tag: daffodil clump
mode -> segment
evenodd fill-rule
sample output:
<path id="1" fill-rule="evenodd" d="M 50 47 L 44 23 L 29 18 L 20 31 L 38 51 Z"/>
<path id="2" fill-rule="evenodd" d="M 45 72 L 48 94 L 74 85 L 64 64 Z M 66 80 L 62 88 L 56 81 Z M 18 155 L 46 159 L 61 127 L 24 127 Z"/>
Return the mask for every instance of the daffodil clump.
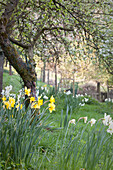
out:
<path id="1" fill-rule="evenodd" d="M 11 108 L 17 107 L 16 108 L 18 111 L 20 107 L 21 110 L 22 108 L 22 104 L 16 103 L 15 98 L 11 97 L 10 96 L 7 100 L 5 96 L 4 95 L 2 99 L 3 103 L 3 108 L 6 109 L 4 108 L 11 110 Z"/>
<path id="2" fill-rule="evenodd" d="M 40 109 L 40 108 L 43 104 L 43 98 L 42 100 L 40 95 L 38 98 L 38 101 L 35 100 L 35 97 L 31 97 L 30 100 L 32 110 L 33 108 L 36 109 Z"/>
<path id="3" fill-rule="evenodd" d="M 3 107 L 4 109 L 8 109 L 11 110 L 12 108 L 16 108 L 17 110 L 17 111 L 22 109 L 23 108 L 23 104 L 20 101 L 20 99 L 22 99 L 24 104 L 24 97 L 21 97 L 25 95 L 29 97 L 25 100 L 29 100 L 28 99 L 30 100 L 30 105 L 31 109 L 40 109 L 43 104 L 46 104 L 43 101 L 42 96 L 38 96 L 38 99 L 34 98 L 36 97 L 31 96 L 31 89 L 29 89 L 26 87 L 25 86 L 24 93 L 23 95 L 23 90 L 21 90 L 20 89 L 19 94 L 16 98 L 16 95 L 15 98 L 10 96 L 10 91 L 12 90 L 12 86 L 9 86 L 5 88 L 6 89 L 2 91 L 2 95 L 3 95 L 2 99 Z M 49 106 L 49 110 L 51 114 L 54 109 L 55 111 L 55 100 L 53 96 L 51 96 L 50 100 L 49 100 L 45 102 L 50 102 L 48 106 Z M 46 96 L 44 96 L 44 99 L 48 99 L 48 97 Z M 17 101 L 15 100 L 17 97 Z"/>
<path id="4" fill-rule="evenodd" d="M 112 136 L 113 130 L 113 121 L 111 117 L 109 116 L 111 115 L 106 115 L 106 113 L 104 113 L 104 118 L 99 119 L 98 121 L 102 120 L 103 125 L 108 126 L 107 132 L 111 134 Z M 93 117 L 90 121 L 87 122 L 88 118 L 87 116 L 85 117 L 80 117 L 78 120 L 78 122 L 83 119 L 84 121 L 84 123 L 91 124 L 92 127 L 96 122 L 97 120 L 96 121 Z M 73 119 L 69 121 L 69 124 L 76 124 L 76 120 L 74 119 Z"/>
<path id="5" fill-rule="evenodd" d="M 36 97 L 30 97 L 31 108 L 34 109 L 40 109 L 40 107 L 44 104 L 46 103 L 43 103 L 43 99 L 41 99 L 41 96 L 39 96 L 37 101 L 35 98 Z M 55 111 L 55 103 L 54 105 L 55 101 L 55 98 L 52 96 L 54 95 L 52 95 L 49 101 L 51 102 L 48 104 L 48 105 L 50 113 L 52 113 L 52 111 Z M 29 88 L 28 90 L 26 86 L 25 89 L 25 94 L 29 96 L 30 96 L 30 92 L 31 92 Z M 44 99 L 48 99 L 48 97 L 46 96 L 44 96 Z M 46 86 L 47 85 L 43 86 L 46 87 Z"/>
<path id="6" fill-rule="evenodd" d="M 3 108 L 6 109 L 10 110 L 15 107 L 18 111 L 20 107 L 21 110 L 22 108 L 22 104 L 19 103 L 20 99 L 19 101 L 19 96 L 18 99 L 17 103 L 15 99 L 16 99 L 16 95 L 15 94 L 11 94 L 10 91 L 12 90 L 12 86 L 11 85 L 6 87 L 5 86 L 5 90 L 2 90 L 2 95 L 3 97 L 2 98 Z"/>

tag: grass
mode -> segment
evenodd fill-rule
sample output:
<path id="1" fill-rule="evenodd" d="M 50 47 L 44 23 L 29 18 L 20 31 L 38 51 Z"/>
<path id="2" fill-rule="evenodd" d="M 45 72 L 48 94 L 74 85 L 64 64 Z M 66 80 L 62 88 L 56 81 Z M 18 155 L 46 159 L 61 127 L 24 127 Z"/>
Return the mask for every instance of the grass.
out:
<path id="1" fill-rule="evenodd" d="M 0 131 L 3 136 L 4 133 L 5 139 L 1 138 L 0 144 L 3 140 L 3 146 L 7 149 L 2 148 L 2 152 L 4 152 L 4 157 L 8 156 L 8 148 L 12 155 L 11 159 L 13 163 L 12 166 L 10 161 L 8 165 L 5 163 L 5 167 L 7 166 L 8 169 L 13 169 L 17 164 L 21 164 L 21 169 L 52 170 L 50 169 L 56 170 L 60 169 L 65 170 L 79 170 L 80 168 L 84 168 L 89 170 L 92 169 L 98 170 L 102 169 L 104 170 L 113 169 L 113 158 L 112 154 L 113 146 L 113 139 L 111 135 L 106 133 L 107 126 L 104 129 L 100 122 L 95 127 L 95 124 L 92 128 L 90 124 L 86 125 L 82 119 L 76 125 L 72 124 L 68 124 L 69 120 L 74 119 L 78 120 L 81 117 L 87 116 L 89 122 L 93 118 L 97 120 L 104 117 L 104 113 L 110 114 L 113 119 L 113 104 L 100 103 L 91 98 L 89 104 L 85 104 L 85 106 L 81 107 L 76 104 L 77 100 L 70 96 L 67 96 L 63 94 L 58 94 L 55 98 L 56 110 L 51 114 L 47 110 L 44 114 L 44 105 L 40 112 L 40 117 L 35 119 L 32 125 L 30 125 L 30 114 L 32 114 L 29 109 L 25 114 L 25 110 L 21 111 L 17 116 L 17 118 L 11 118 L 12 113 L 16 113 L 16 111 L 14 112 L 9 111 L 7 114 L 11 113 L 9 117 L 10 122 L 4 121 L 5 125 L 3 126 L 4 119 L 0 119 L 2 122 L 0 127 L 4 129 Z M 13 89 L 15 93 L 21 88 L 20 79 L 18 75 L 9 76 L 7 73 L 4 73 L 4 87 L 11 84 L 14 88 Z M 29 160 L 25 158 L 26 164 L 23 159 L 19 163 L 15 161 L 20 159 L 19 153 L 21 157 L 21 150 L 27 148 L 28 155 L 25 151 L 25 157 L 29 157 Z M 19 148 L 18 154 L 14 153 L 13 155 L 13 149 L 15 146 L 17 151 Z M 6 116 L 6 114 L 2 108 L 0 114 Z M 38 126 L 36 126 L 36 122 L 38 119 L 38 125 L 41 125 L 41 129 L 38 129 Z M 8 135 L 12 134 L 12 139 L 6 137 L 8 132 Z M 9 139 L 9 142 L 6 146 L 4 143 Z M 45 85 L 41 82 L 37 83 L 42 86 Z M 2 167 L 4 163 L 2 165 L 2 159 L 0 166 Z M 10 143 L 11 140 L 11 149 L 9 143 Z M 8 162 L 8 159 L 3 161 Z M 46 103 L 45 108 L 48 107 Z M 41 119 L 44 123 L 44 124 L 40 121 Z M 45 118 L 42 119 L 41 115 Z M 6 128 L 7 132 L 4 132 Z"/>
<path id="2" fill-rule="evenodd" d="M 20 76 L 15 74 L 11 75 L 10 75 L 6 72 L 4 72 L 3 75 L 3 89 L 7 86 L 12 85 L 13 87 L 12 93 L 13 91 L 13 93 L 17 93 L 22 87 L 22 85 L 21 81 Z"/>
<path id="3" fill-rule="evenodd" d="M 17 73 L 13 72 L 13 75 L 9 75 L 9 71 L 8 70 L 4 70 L 3 77 L 3 89 L 7 86 L 12 85 L 13 87 L 12 93 L 13 91 L 13 93 L 17 93 L 23 86 L 23 82 L 19 75 Z M 40 81 L 37 81 L 37 85 L 39 86 L 43 86 L 46 84 Z M 47 86 L 49 86 L 48 84 Z"/>

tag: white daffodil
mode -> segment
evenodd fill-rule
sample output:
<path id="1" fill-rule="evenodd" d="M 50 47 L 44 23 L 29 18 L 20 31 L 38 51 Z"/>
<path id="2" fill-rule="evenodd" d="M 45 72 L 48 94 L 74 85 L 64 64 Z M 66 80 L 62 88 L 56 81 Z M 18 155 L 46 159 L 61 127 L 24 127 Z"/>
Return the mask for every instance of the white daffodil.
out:
<path id="1" fill-rule="evenodd" d="M 5 96 L 8 97 L 9 97 L 10 93 L 10 92 L 12 89 L 12 85 L 8 86 L 6 86 L 5 89 Z"/>
<path id="2" fill-rule="evenodd" d="M 109 123 L 109 125 L 113 123 L 113 121 L 112 119 Z"/>
<path id="3" fill-rule="evenodd" d="M 113 130 L 113 121 L 111 121 L 109 125 L 109 129 L 108 127 L 107 132 L 111 134 L 112 136 Z"/>
<path id="4" fill-rule="evenodd" d="M 48 98 L 45 94 L 43 98 L 45 99 L 49 99 Z"/>
<path id="5" fill-rule="evenodd" d="M 13 96 L 11 97 L 16 98 L 16 94 L 10 94 L 10 96 Z"/>
<path id="6" fill-rule="evenodd" d="M 5 96 L 5 90 L 2 90 L 1 94 L 3 95 L 1 96 Z"/>
<path id="7" fill-rule="evenodd" d="M 41 87 L 41 90 L 44 90 L 44 87 Z"/>
<path id="8" fill-rule="evenodd" d="M 105 101 L 106 102 L 109 100 L 106 98 Z"/>
<path id="9" fill-rule="evenodd" d="M 64 93 L 67 94 L 65 95 L 69 95 L 72 94 L 70 90 Z"/>
<path id="10" fill-rule="evenodd" d="M 37 90 L 36 92 L 36 96 L 38 99 L 39 94 L 39 90 Z"/>
<path id="11" fill-rule="evenodd" d="M 81 104 L 83 103 L 79 103 L 79 106 L 84 106 L 85 104 L 86 103 Z"/>
<path id="12" fill-rule="evenodd" d="M 84 100 L 86 103 L 89 99 L 88 98 L 84 98 Z"/>
<path id="13" fill-rule="evenodd" d="M 88 122 L 87 121 L 87 117 L 84 117 L 84 123 Z"/>
<path id="14" fill-rule="evenodd" d="M 81 119 L 84 119 L 84 123 L 88 122 L 87 121 L 87 117 L 81 117 L 78 119 L 78 123 Z"/>
<path id="15" fill-rule="evenodd" d="M 108 124 L 109 126 L 109 122 L 111 121 L 111 119 L 110 115 L 106 115 L 106 113 L 104 113 L 104 117 L 102 123 L 103 121 L 103 124 L 107 126 Z"/>
<path id="16" fill-rule="evenodd" d="M 8 86 L 5 87 L 6 91 L 10 91 L 9 92 L 12 90 L 12 85 Z"/>
<path id="17" fill-rule="evenodd" d="M 80 97 L 80 94 L 78 94 L 77 93 L 76 98 Z"/>
<path id="18" fill-rule="evenodd" d="M 92 127 L 96 122 L 96 121 L 93 117 L 90 122 L 89 120 L 89 122 L 91 125 Z"/>
<path id="19" fill-rule="evenodd" d="M 69 124 L 75 124 L 76 120 L 75 122 L 75 119 L 73 119 L 69 121 Z"/>

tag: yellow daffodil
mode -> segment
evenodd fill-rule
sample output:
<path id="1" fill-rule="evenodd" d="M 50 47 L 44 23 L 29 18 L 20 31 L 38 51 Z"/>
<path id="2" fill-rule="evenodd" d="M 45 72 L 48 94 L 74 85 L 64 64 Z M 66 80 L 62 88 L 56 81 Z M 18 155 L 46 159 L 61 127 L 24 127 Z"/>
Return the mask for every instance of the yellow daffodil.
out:
<path id="1" fill-rule="evenodd" d="M 30 103 L 35 101 L 35 97 L 31 97 L 30 99 Z"/>
<path id="2" fill-rule="evenodd" d="M 41 97 L 42 96 L 38 97 L 38 104 L 39 106 L 43 105 L 43 99 L 40 99 Z"/>
<path id="3" fill-rule="evenodd" d="M 50 99 L 50 102 L 53 103 L 55 102 L 55 97 L 54 99 L 53 94 Z"/>
<path id="4" fill-rule="evenodd" d="M 51 84 L 50 87 L 53 87 Z"/>
<path id="5" fill-rule="evenodd" d="M 31 108 L 37 109 L 36 108 L 40 109 L 40 106 L 43 105 L 43 99 L 40 99 L 41 97 L 42 96 L 38 97 L 38 101 L 36 102 L 34 102 L 31 104 Z"/>
<path id="6" fill-rule="evenodd" d="M 49 103 L 48 107 L 49 105 L 49 109 L 50 113 L 54 110 L 55 110 L 55 104 L 53 103 Z"/>
<path id="7" fill-rule="evenodd" d="M 11 107 L 9 101 L 5 102 L 4 103 L 7 109 L 11 109 Z"/>
<path id="8" fill-rule="evenodd" d="M 15 99 L 11 97 L 9 97 L 9 102 L 11 107 L 14 107 L 15 101 Z"/>
<path id="9" fill-rule="evenodd" d="M 16 106 L 16 107 L 18 111 L 20 107 L 20 111 L 21 110 L 23 106 L 21 105 L 23 104 L 19 104 L 17 105 Z"/>
<path id="10" fill-rule="evenodd" d="M 31 108 L 38 109 L 40 109 L 40 104 L 39 106 L 37 102 L 35 102 L 31 104 Z"/>
<path id="11" fill-rule="evenodd" d="M 2 99 L 3 102 L 6 101 L 6 97 L 4 95 Z"/>
<path id="12" fill-rule="evenodd" d="M 27 87 L 25 87 L 25 95 L 30 96 L 31 89 L 27 89 Z"/>
<path id="13" fill-rule="evenodd" d="M 43 87 L 47 87 L 46 83 Z"/>

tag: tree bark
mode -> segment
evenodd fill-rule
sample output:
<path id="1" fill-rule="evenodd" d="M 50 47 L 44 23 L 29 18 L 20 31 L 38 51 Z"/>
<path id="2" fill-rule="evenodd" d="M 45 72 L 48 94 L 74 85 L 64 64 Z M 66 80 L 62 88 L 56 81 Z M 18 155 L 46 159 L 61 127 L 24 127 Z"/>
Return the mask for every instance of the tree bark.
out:
<path id="1" fill-rule="evenodd" d="M 4 18 L 1 18 L 0 21 L 0 45 L 3 51 L 5 56 L 21 77 L 23 79 L 24 85 L 25 86 L 26 86 L 32 90 L 32 95 L 35 96 L 36 88 L 36 81 L 37 77 L 36 76 L 34 60 L 33 59 L 33 55 L 31 58 L 31 53 L 32 49 L 30 49 L 30 53 L 28 50 L 28 54 L 30 54 L 30 56 L 29 63 L 25 63 L 22 59 L 17 52 L 17 51 L 13 45 L 11 44 L 6 31 L 6 23 L 4 22 Z"/>
<path id="2" fill-rule="evenodd" d="M 43 82 L 45 82 L 45 71 L 46 65 L 46 61 L 44 60 L 43 73 Z"/>
<path id="3" fill-rule="evenodd" d="M 1 92 L 2 92 L 3 80 L 3 67 L 4 59 L 4 55 L 2 51 L 0 51 L 0 99 L 2 97 Z"/>
<path id="4" fill-rule="evenodd" d="M 49 68 L 48 70 L 48 75 L 47 73 L 48 77 L 47 75 L 47 82 L 49 86 Z"/>
<path id="5" fill-rule="evenodd" d="M 55 63 L 55 92 L 57 92 L 57 63 Z"/>
<path id="6" fill-rule="evenodd" d="M 9 75 L 13 75 L 12 71 L 12 67 L 10 63 L 9 64 Z"/>

